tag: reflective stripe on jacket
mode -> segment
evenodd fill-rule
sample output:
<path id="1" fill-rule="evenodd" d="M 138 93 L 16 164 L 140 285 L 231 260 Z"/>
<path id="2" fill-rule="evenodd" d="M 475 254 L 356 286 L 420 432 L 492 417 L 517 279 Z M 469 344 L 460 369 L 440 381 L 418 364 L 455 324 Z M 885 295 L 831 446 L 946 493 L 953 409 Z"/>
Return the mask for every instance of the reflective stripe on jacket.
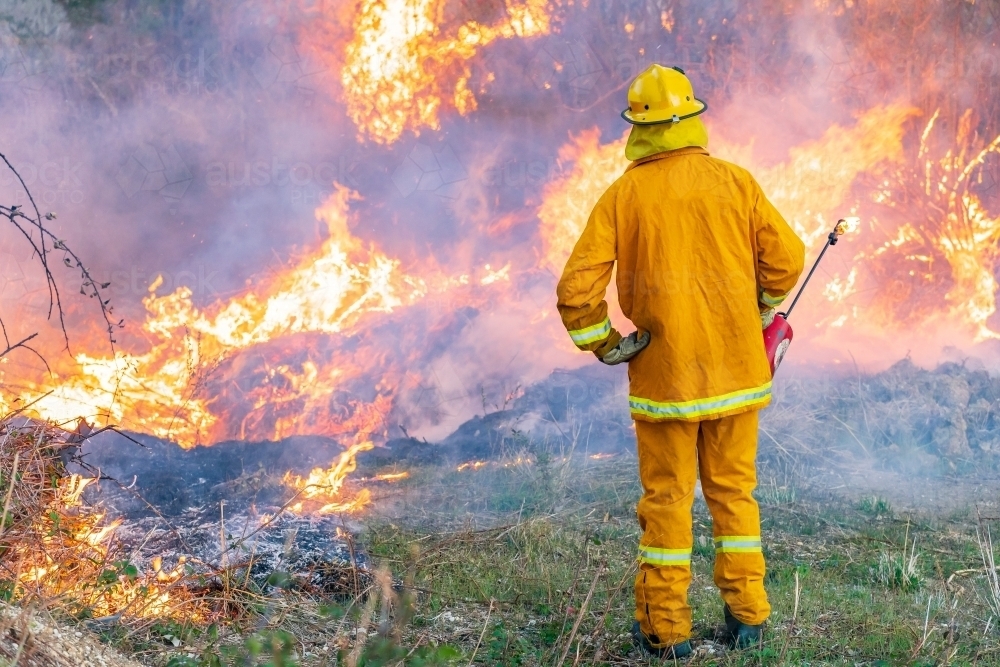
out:
<path id="1" fill-rule="evenodd" d="M 795 285 L 803 267 L 805 247 L 746 170 L 710 156 L 704 148 L 688 147 L 636 160 L 601 197 L 569 259 L 557 288 L 558 306 L 563 322 L 577 346 L 586 350 L 599 350 L 613 333 L 604 296 L 617 260 L 617 288 L 622 311 L 640 331 L 651 332 L 650 346 L 630 362 L 630 406 L 635 420 L 685 419 L 693 421 L 717 418 L 763 407 L 770 401 L 770 371 L 762 341 L 760 313 L 779 304 Z"/>

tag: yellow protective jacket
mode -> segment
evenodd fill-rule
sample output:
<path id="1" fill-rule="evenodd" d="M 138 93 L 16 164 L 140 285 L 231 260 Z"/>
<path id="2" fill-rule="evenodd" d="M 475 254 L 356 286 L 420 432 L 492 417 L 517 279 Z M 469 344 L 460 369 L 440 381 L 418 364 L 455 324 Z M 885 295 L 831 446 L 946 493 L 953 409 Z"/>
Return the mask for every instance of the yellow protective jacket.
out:
<path id="1" fill-rule="evenodd" d="M 602 355 L 621 339 L 610 323 L 605 295 L 616 260 L 619 301 L 622 311 L 640 331 L 650 331 L 651 344 L 629 363 L 630 407 L 634 419 L 652 421 L 667 419 L 699 420 L 719 418 L 767 406 L 771 395 L 771 375 L 763 344 L 760 313 L 781 303 L 796 283 L 804 263 L 804 245 L 745 169 L 712 157 L 701 147 L 687 147 L 635 160 L 600 199 L 570 257 L 557 288 L 557 306 L 569 334 L 578 347 Z"/>

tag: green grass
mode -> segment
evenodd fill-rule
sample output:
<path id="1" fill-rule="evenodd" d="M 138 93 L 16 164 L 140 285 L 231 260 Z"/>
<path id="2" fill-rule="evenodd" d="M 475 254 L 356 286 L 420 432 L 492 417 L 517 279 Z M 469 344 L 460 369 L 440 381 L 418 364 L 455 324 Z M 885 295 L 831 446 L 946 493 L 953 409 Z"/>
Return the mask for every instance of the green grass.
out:
<path id="1" fill-rule="evenodd" d="M 631 456 L 600 460 L 554 456 L 528 457 L 522 452 L 504 463 L 459 472 L 450 467 L 414 469 L 406 481 L 375 486 L 373 509 L 362 518 L 358 542 L 383 570 L 371 594 L 356 600 L 322 601 L 292 590 L 244 595 L 240 617 L 219 628 L 156 626 L 143 638 L 108 638 L 149 664 L 176 667 L 221 667 L 225 665 L 346 666 L 352 647 L 362 644 L 356 665 L 542 665 L 656 665 L 633 649 L 629 635 L 633 612 L 632 582 L 639 535 L 634 508 L 641 492 Z M 729 653 L 713 640 L 722 620 L 722 603 L 713 584 L 712 522 L 702 499 L 694 507 L 693 581 L 689 596 L 694 611 L 696 656 L 687 665 L 1000 665 L 1000 632 L 983 595 L 986 585 L 972 511 L 942 515 L 902 514 L 883 498 L 839 497 L 783 476 L 782 484 L 767 481 L 758 492 L 768 570 L 766 584 L 773 610 L 763 648 Z M 358 643 L 358 627 L 368 627 L 367 640 Z"/>
<path id="2" fill-rule="evenodd" d="M 369 518 L 362 540 L 371 554 L 398 572 L 407 572 L 417 596 L 417 610 L 409 640 L 424 636 L 455 645 L 479 665 L 556 665 L 565 651 L 565 665 L 578 664 L 640 665 L 651 664 L 633 649 L 627 634 L 632 621 L 634 556 L 639 534 L 633 512 L 640 492 L 632 459 L 575 463 L 543 473 L 531 467 L 489 468 L 474 472 L 417 471 L 396 493 L 426 513 L 413 521 L 404 514 Z M 875 497 L 852 501 L 788 485 L 765 484 L 758 490 L 769 570 L 766 582 L 773 609 L 766 646 L 761 650 L 725 653 L 710 640 L 722 619 L 722 605 L 712 581 L 711 521 L 703 501 L 696 502 L 693 578 L 689 599 L 694 609 L 696 644 L 717 650 L 687 662 L 693 665 L 1000 664 L 1000 632 L 983 634 L 990 611 L 975 591 L 982 566 L 973 523 L 958 516 L 897 516 L 886 499 Z M 580 611 L 592 586 L 594 590 L 584 612 Z M 571 641 L 572 627 L 579 617 L 580 625 Z"/>
<path id="3" fill-rule="evenodd" d="M 863 496 L 858 502 L 858 509 L 862 512 L 873 516 L 890 515 L 892 512 L 891 505 L 888 500 L 879 496 Z"/>

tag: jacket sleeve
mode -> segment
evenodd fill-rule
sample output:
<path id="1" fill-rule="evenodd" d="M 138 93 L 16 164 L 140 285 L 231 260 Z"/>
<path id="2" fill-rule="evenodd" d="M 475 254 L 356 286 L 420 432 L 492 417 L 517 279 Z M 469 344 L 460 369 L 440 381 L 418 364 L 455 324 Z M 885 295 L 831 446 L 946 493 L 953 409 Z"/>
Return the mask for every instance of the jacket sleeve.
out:
<path id="1" fill-rule="evenodd" d="M 753 181 L 754 196 L 753 223 L 757 252 L 757 276 L 759 309 L 763 312 L 779 306 L 787 297 L 796 284 L 804 266 L 805 250 L 803 243 L 777 210 L 766 197 L 757 183 Z"/>
<path id="2" fill-rule="evenodd" d="M 621 335 L 611 326 L 605 294 L 611 278 L 617 252 L 616 223 L 615 217 L 617 188 L 614 184 L 602 197 L 595 207 L 581 236 L 577 242 L 565 267 L 557 288 L 557 306 L 563 322 L 571 338 L 578 348 L 594 352 L 600 359 L 621 340 Z"/>

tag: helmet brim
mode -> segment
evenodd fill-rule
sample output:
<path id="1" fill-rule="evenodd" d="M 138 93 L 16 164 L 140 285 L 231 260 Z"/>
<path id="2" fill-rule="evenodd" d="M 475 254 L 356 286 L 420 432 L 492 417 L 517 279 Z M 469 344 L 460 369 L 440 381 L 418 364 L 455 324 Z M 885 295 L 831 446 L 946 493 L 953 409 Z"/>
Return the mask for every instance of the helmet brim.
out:
<path id="1" fill-rule="evenodd" d="M 695 98 L 695 102 L 702 106 L 698 109 L 684 115 L 668 114 L 665 112 L 646 112 L 638 114 L 634 114 L 630 108 L 626 108 L 620 115 L 627 122 L 633 125 L 655 125 L 679 122 L 686 119 L 694 117 L 703 113 L 707 110 L 708 106 L 705 101 Z"/>

